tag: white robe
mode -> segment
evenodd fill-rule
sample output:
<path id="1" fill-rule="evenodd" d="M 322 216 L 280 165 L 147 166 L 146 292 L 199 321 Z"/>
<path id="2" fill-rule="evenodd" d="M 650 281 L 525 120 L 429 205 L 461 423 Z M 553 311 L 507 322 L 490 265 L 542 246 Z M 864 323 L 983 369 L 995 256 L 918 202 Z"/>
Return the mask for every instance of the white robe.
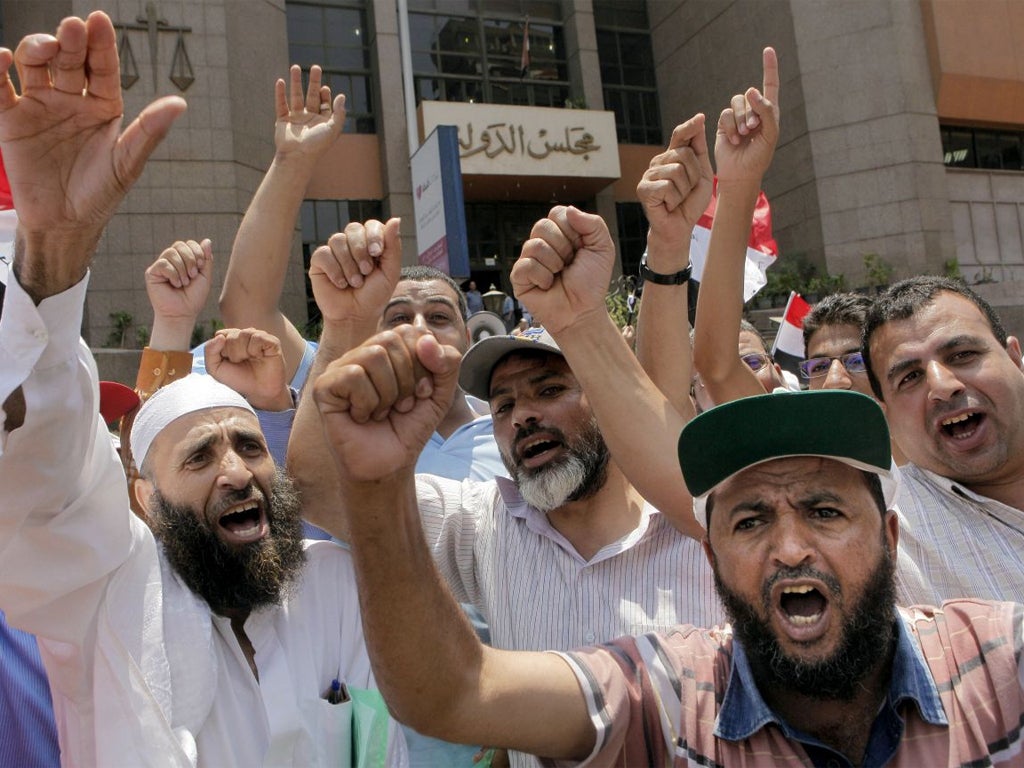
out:
<path id="1" fill-rule="evenodd" d="M 150 530 L 130 512 L 124 474 L 99 415 L 96 364 L 78 336 L 87 279 L 36 307 L 12 278 L 0 324 L 0 404 L 20 385 L 28 407 L 24 426 L 9 433 L 0 429 L 0 604 L 11 624 L 37 635 L 50 680 L 64 764 L 74 766 L 146 765 L 161 766 L 345 765 L 349 749 L 351 704 L 329 704 L 323 697 L 336 677 L 353 689 L 375 687 L 363 637 L 353 569 L 348 551 L 330 542 L 310 542 L 301 581 L 281 606 L 252 614 L 245 625 L 261 678 L 256 682 L 227 620 L 211 614 L 207 604 L 188 590 L 164 560 Z M 390 720 L 387 765 L 406 764 L 405 743 Z"/>

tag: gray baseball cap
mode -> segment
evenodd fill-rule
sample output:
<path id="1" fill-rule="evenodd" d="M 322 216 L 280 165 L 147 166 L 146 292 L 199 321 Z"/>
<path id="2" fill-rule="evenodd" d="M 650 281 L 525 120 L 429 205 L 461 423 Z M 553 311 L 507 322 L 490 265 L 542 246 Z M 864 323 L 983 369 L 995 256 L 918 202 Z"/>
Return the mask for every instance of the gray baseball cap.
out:
<path id="1" fill-rule="evenodd" d="M 530 327 L 518 335 L 491 336 L 480 340 L 469 349 L 463 358 L 460 369 L 459 383 L 463 390 L 482 400 L 490 400 L 489 384 L 494 367 L 508 354 L 519 351 L 539 350 L 553 353 L 562 356 L 562 352 L 555 341 L 547 331 L 540 327 Z"/>

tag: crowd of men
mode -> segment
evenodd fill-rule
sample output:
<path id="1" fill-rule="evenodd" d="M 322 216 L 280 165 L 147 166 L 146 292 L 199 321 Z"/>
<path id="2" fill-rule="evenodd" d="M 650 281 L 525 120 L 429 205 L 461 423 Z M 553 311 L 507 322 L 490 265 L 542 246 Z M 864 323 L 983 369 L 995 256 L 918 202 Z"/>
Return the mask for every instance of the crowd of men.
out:
<path id="1" fill-rule="evenodd" d="M 402 264 L 398 219 L 350 224 L 312 254 L 309 275 L 324 331 L 311 342 L 277 308 L 296 216 L 309 177 L 342 130 L 344 103 L 312 68 L 305 90 L 297 66 L 275 88 L 277 153 L 238 229 L 219 302 L 226 328 L 193 353 L 188 338 L 211 289 L 213 245 L 187 236 L 165 249 L 144 272 L 155 323 L 119 433 L 104 424 L 95 362 L 79 334 L 90 264 L 105 226 L 186 104 L 178 97 L 159 98 L 124 128 L 116 39 L 109 17 L 99 11 L 0 51 L 0 143 L 19 219 L 13 263 L 3 278 L 0 360 L 0 765 L 530 765 L 539 760 L 604 765 L 1021 765 L 1024 712 L 1024 365 L 1021 348 L 986 302 L 961 283 L 938 277 L 910 277 L 873 299 L 844 293 L 824 299 L 804 322 L 806 391 L 793 390 L 742 315 L 743 260 L 753 208 L 780 134 L 779 77 L 775 50 L 763 51 L 763 84 L 736 95 L 719 117 L 712 152 L 702 113 L 679 125 L 636 187 L 651 227 L 640 273 L 646 284 L 632 349 L 605 310 L 616 250 L 602 218 L 571 206 L 556 206 L 535 225 L 511 274 L 516 297 L 540 326 L 469 345 L 467 297 L 447 274 Z M 687 331 L 690 234 L 710 198 L 715 174 L 718 200 L 692 336 Z"/>

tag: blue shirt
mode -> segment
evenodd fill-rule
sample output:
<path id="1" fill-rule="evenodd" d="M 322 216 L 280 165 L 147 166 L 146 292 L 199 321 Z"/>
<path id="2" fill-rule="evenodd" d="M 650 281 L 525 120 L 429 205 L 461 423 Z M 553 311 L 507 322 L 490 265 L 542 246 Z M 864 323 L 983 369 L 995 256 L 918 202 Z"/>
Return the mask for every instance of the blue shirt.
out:
<path id="1" fill-rule="evenodd" d="M 493 423 L 485 402 L 469 395 L 464 395 L 473 412 L 485 414 L 459 427 L 446 440 L 436 431 L 425 446 L 416 464 L 416 473 L 430 474 L 455 480 L 491 481 L 496 477 L 508 477 L 508 472 L 503 462 L 493 435 Z"/>
<path id="2" fill-rule="evenodd" d="M 467 311 L 470 316 L 485 309 L 481 294 L 479 290 L 470 290 L 465 292 L 465 296 L 467 304 Z"/>
<path id="3" fill-rule="evenodd" d="M 58 740 L 49 687 L 35 637 L 8 626 L 4 614 L 0 611 L 0 768 L 34 768 L 38 766 L 56 766 L 60 763 Z"/>
<path id="4" fill-rule="evenodd" d="M 922 719 L 934 725 L 948 725 L 937 688 L 919 647 L 903 619 L 896 616 L 896 645 L 888 694 L 872 726 L 868 744 L 863 757 L 862 766 L 882 766 L 895 754 L 903 734 L 904 719 L 899 712 L 905 702 L 916 706 Z M 739 640 L 733 639 L 732 667 L 729 681 L 716 724 L 715 736 L 730 741 L 742 741 L 770 723 L 775 724 L 788 739 L 800 742 L 815 765 L 853 766 L 847 758 L 813 737 L 791 727 L 768 707 L 757 688 L 749 662 Z"/>

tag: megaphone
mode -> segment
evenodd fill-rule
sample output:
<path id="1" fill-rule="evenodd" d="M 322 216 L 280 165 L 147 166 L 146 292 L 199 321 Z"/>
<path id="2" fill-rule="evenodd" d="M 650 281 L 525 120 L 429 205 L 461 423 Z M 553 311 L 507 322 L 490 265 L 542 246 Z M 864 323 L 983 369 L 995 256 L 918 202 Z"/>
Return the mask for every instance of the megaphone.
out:
<path id="1" fill-rule="evenodd" d="M 497 314 L 487 311 L 480 311 L 470 316 L 466 323 L 471 339 L 474 344 L 482 339 L 499 335 L 507 335 L 507 330 L 503 319 Z"/>

